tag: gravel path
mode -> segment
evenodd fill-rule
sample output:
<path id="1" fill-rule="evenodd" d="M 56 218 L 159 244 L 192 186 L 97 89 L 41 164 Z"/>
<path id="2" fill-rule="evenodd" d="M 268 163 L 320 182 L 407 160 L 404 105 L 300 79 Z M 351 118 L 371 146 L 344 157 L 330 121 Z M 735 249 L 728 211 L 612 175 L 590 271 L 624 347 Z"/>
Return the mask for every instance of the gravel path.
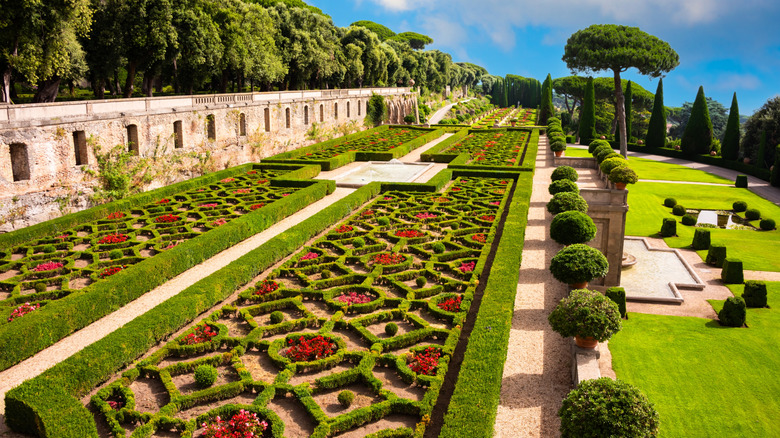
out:
<path id="1" fill-rule="evenodd" d="M 538 154 L 524 247 L 512 327 L 504 370 L 501 394 L 494 431 L 496 437 L 558 437 L 560 423 L 557 414 L 561 401 L 573 386 L 570 372 L 571 360 L 568 341 L 550 329 L 547 318 L 560 299 L 568 294 L 567 286 L 554 279 L 548 269 L 549 260 L 562 247 L 548 237 L 548 227 L 551 217 L 544 207 L 550 198 L 547 189 L 553 167 L 551 154 L 548 150 L 546 137 L 541 137 Z"/>
<path id="2" fill-rule="evenodd" d="M 446 105 L 435 112 L 429 117 L 427 123 L 430 125 L 436 124 L 440 122 L 451 108 L 459 103 L 465 103 L 473 98 L 468 98 L 457 102 Z"/>

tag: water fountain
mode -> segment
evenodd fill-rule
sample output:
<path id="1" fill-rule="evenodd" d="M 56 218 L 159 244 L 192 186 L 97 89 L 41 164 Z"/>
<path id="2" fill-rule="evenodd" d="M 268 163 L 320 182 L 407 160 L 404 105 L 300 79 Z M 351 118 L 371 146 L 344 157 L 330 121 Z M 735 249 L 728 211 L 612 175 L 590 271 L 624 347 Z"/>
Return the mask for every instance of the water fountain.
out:
<path id="1" fill-rule="evenodd" d="M 411 182 L 427 170 L 433 166 L 433 164 L 427 163 L 404 163 L 397 159 L 393 159 L 386 162 L 380 162 L 370 161 L 363 164 L 356 168 L 335 177 L 336 185 L 340 187 L 360 187 L 374 181 L 389 182 Z"/>

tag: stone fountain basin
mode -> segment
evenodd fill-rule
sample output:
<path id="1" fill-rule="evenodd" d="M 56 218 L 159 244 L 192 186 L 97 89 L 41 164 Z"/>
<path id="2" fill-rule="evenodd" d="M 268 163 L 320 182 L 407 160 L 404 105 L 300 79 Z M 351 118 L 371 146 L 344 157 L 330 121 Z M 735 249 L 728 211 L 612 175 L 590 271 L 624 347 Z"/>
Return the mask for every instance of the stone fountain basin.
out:
<path id="1" fill-rule="evenodd" d="M 384 182 L 411 182 L 434 165 L 430 163 L 404 163 L 395 159 L 387 162 L 382 162 L 370 161 L 363 164 L 356 168 L 335 177 L 337 187 L 344 187 L 357 188 L 375 181 Z"/>

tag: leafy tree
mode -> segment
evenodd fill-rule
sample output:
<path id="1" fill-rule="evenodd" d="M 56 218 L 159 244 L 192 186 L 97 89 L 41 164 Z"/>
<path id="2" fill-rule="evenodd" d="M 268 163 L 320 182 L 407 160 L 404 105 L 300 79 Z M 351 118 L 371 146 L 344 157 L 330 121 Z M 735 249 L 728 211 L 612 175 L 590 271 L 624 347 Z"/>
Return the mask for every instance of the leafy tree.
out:
<path id="1" fill-rule="evenodd" d="M 646 145 L 649 147 L 654 147 L 658 148 L 666 146 L 666 134 L 667 130 L 666 123 L 666 111 L 663 102 L 663 83 L 661 78 L 659 80 L 649 124 L 646 139 Z"/>
<path id="2" fill-rule="evenodd" d="M 301 0 L 251 0 L 252 2 L 257 3 L 267 8 L 272 7 L 278 3 L 282 3 L 288 7 L 303 8 L 323 16 L 331 18 L 320 9 L 316 7 L 309 5 L 305 1 Z"/>
<path id="3" fill-rule="evenodd" d="M 372 95 L 366 106 L 365 124 L 371 126 L 380 126 L 388 117 L 388 110 L 383 96 L 372 93 Z"/>
<path id="4" fill-rule="evenodd" d="M 700 86 L 691 111 L 691 115 L 685 128 L 681 141 L 681 147 L 684 154 L 689 155 L 709 153 L 711 148 L 713 135 L 712 124 L 706 102 L 703 87 Z"/>
<path id="5" fill-rule="evenodd" d="M 553 106 L 552 97 L 552 79 L 549 73 L 542 85 L 542 99 L 539 117 L 539 123 L 543 125 L 547 125 L 547 119 L 555 114 L 555 110 Z"/>
<path id="6" fill-rule="evenodd" d="M 737 100 L 736 92 L 734 92 L 726 128 L 723 137 L 721 149 L 723 158 L 729 160 L 737 160 L 739 152 L 740 128 L 738 103 Z"/>
<path id="7" fill-rule="evenodd" d="M 744 135 L 741 142 L 741 147 L 743 156 L 757 159 L 758 155 L 757 147 L 759 146 L 761 133 L 765 132 L 767 145 L 776 145 L 780 143 L 780 96 L 776 96 L 770 99 L 747 120 L 744 125 Z M 763 160 L 770 163 L 774 162 L 774 148 L 770 148 Z"/>
<path id="8" fill-rule="evenodd" d="M 352 27 L 357 26 L 366 28 L 376 34 L 378 38 L 382 41 L 384 41 L 391 37 L 395 36 L 397 34 L 395 32 L 385 26 L 375 22 L 366 20 L 363 20 L 354 22 L 350 26 Z"/>
<path id="9" fill-rule="evenodd" d="M 762 130 L 760 135 L 758 151 L 756 158 L 755 166 L 762 169 L 767 167 L 766 164 L 767 137 L 766 130 Z"/>
<path id="10" fill-rule="evenodd" d="M 626 141 L 629 142 L 630 141 L 632 129 L 631 130 L 632 112 L 632 82 L 628 81 L 625 91 L 624 95 L 625 101 L 625 114 L 626 136 Z M 621 141 L 620 133 L 618 130 L 617 135 L 617 140 L 619 144 Z"/>
<path id="11" fill-rule="evenodd" d="M 582 112 L 580 117 L 579 130 L 580 144 L 589 144 L 596 137 L 595 126 L 595 97 L 594 82 L 593 78 L 589 77 L 586 82 L 582 108 Z"/>
<path id="12" fill-rule="evenodd" d="M 421 50 L 425 48 L 429 44 L 433 43 L 433 39 L 428 36 L 413 32 L 404 32 L 388 38 L 395 41 L 403 42 L 407 43 L 411 48 L 417 50 Z"/>
<path id="13" fill-rule="evenodd" d="M 586 78 L 579 76 L 570 76 L 566 77 L 556 78 L 553 82 L 553 88 L 556 94 L 563 96 L 565 101 L 565 105 L 569 114 L 573 117 L 575 109 L 579 106 L 582 101 L 584 94 Z M 572 105 L 568 104 L 570 99 L 572 100 Z"/>
<path id="14" fill-rule="evenodd" d="M 173 22 L 177 32 L 179 44 L 174 57 L 174 76 L 176 90 L 181 85 L 186 93 L 193 94 L 195 88 L 200 88 L 204 82 L 210 78 L 212 72 L 216 71 L 225 48 L 220 37 L 220 32 L 211 14 L 204 10 L 198 2 L 193 2 L 188 6 L 175 9 Z"/>
<path id="15" fill-rule="evenodd" d="M 89 71 L 88 76 L 96 99 L 103 99 L 106 86 L 115 94 L 121 94 L 118 75 L 118 67 L 124 64 L 123 53 L 124 55 L 121 17 L 117 15 L 122 0 L 107 0 L 103 1 L 92 0 L 93 12 L 93 22 L 89 32 L 82 40 L 82 44 L 85 51 L 85 58 Z"/>
<path id="16" fill-rule="evenodd" d="M 713 138 L 723 138 L 728 121 L 728 117 L 726 109 L 721 103 L 707 96 L 706 100 L 708 110 L 712 124 L 713 130 Z M 688 121 L 690 117 L 693 105 L 691 102 L 684 102 L 683 106 L 679 108 L 675 108 L 669 117 L 669 121 L 676 124 L 669 129 L 670 135 L 675 138 L 681 138 Z"/>
<path id="17" fill-rule="evenodd" d="M 615 84 L 616 109 L 621 139 L 620 150 L 623 155 L 627 156 L 626 129 L 624 99 L 620 74 L 633 66 L 641 73 L 653 77 L 658 77 L 679 65 L 679 58 L 676 52 L 665 42 L 634 27 L 606 24 L 608 25 L 593 25 L 575 33 L 568 39 L 562 59 L 573 72 L 612 70 Z"/>

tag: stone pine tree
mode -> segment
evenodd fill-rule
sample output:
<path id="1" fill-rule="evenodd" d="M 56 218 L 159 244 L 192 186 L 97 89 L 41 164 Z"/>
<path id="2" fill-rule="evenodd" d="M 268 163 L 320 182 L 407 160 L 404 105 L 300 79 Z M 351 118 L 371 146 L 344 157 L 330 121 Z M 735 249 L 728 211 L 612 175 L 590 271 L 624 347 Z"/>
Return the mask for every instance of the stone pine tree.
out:
<path id="1" fill-rule="evenodd" d="M 665 147 L 667 130 L 666 124 L 667 122 L 663 96 L 663 82 L 660 78 L 656 92 L 652 111 L 648 126 L 648 129 L 645 143 L 649 147 L 661 148 Z"/>
<path id="2" fill-rule="evenodd" d="M 737 160 L 739 152 L 740 132 L 739 112 L 736 92 L 734 92 L 726 128 L 722 142 L 721 150 L 721 154 L 724 159 L 731 160 Z"/>
<path id="3" fill-rule="evenodd" d="M 703 88 L 703 86 L 700 86 L 695 100 L 691 110 L 691 114 L 681 139 L 681 148 L 684 155 L 709 154 L 712 143 L 712 124 L 709 113 Z"/>
<path id="4" fill-rule="evenodd" d="M 553 116 L 555 112 L 552 100 L 552 80 L 550 74 L 548 74 L 542 85 L 542 99 L 539 118 L 539 123 L 542 125 L 546 125 L 549 117 Z"/>
<path id="5" fill-rule="evenodd" d="M 618 127 L 621 137 L 620 150 L 623 155 L 627 156 L 627 143 L 624 98 L 620 74 L 633 67 L 643 74 L 652 77 L 659 77 L 679 65 L 679 57 L 669 44 L 634 27 L 619 25 L 606 24 L 602 25 L 594 25 L 574 33 L 567 41 L 562 59 L 572 72 L 612 70 L 615 84 L 616 110 L 618 117 Z"/>
<path id="6" fill-rule="evenodd" d="M 625 107 L 626 133 L 627 142 L 630 142 L 631 137 L 632 123 L 632 100 L 633 96 L 632 87 L 632 82 L 628 81 L 624 94 L 625 102 L 624 109 Z M 619 129 L 616 133 L 616 138 L 619 145 L 620 142 L 620 133 Z"/>
<path id="7" fill-rule="evenodd" d="M 579 130 L 580 144 L 589 145 L 596 136 L 595 125 L 595 89 L 593 77 L 589 77 L 585 85 L 585 89 L 579 124 Z"/>

